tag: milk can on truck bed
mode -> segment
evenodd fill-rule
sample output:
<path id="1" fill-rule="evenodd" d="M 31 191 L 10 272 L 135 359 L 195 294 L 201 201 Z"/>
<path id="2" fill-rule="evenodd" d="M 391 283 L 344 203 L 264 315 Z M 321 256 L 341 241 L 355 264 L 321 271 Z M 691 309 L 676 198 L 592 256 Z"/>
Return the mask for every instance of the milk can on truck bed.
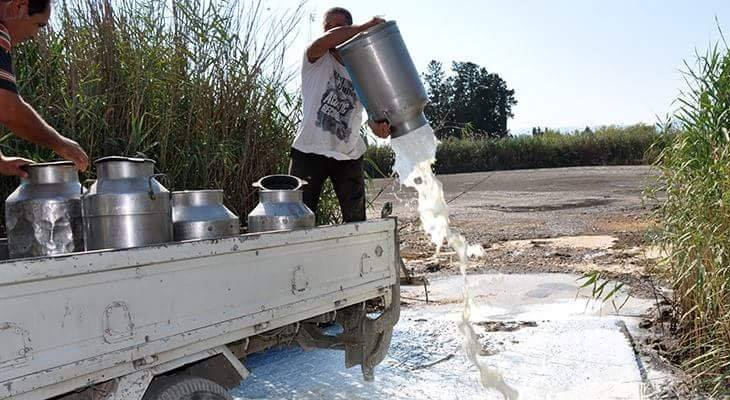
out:
<path id="1" fill-rule="evenodd" d="M 248 216 L 248 232 L 258 232 L 284 230 L 315 226 L 315 214 L 303 202 L 302 186 L 306 185 L 306 181 L 290 175 L 271 175 L 261 179 L 252 186 L 259 188 L 259 203 Z"/>
<path id="2" fill-rule="evenodd" d="M 136 247 L 173 241 L 170 193 L 156 178 L 160 175 L 154 173 L 155 161 L 148 159 L 113 156 L 95 160 L 97 179 L 82 198 L 82 206 L 84 222 L 84 236 L 86 249 L 91 250 Z"/>
<path id="3" fill-rule="evenodd" d="M 10 258 L 49 256 L 75 252 L 84 250 L 82 228 L 81 193 L 82 187 L 79 181 L 78 173 L 72 162 L 56 162 L 32 164 L 24 167 L 28 174 L 28 178 L 22 178 L 19 186 L 5 201 L 5 212 L 8 250 Z"/>
<path id="4" fill-rule="evenodd" d="M 172 215 L 174 239 L 178 241 L 198 239 L 213 239 L 236 235 L 240 234 L 240 219 L 223 205 L 223 190 L 192 190 L 190 191 L 177 191 L 172 193 Z"/>

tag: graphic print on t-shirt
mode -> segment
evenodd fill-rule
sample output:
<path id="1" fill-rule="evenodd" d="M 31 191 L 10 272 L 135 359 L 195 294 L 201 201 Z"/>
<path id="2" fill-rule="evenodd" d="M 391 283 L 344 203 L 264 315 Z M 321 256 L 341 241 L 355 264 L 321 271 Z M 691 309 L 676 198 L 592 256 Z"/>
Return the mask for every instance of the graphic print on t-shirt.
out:
<path id="1" fill-rule="evenodd" d="M 350 125 L 352 111 L 354 110 L 357 99 L 352 83 L 347 79 L 343 77 L 336 70 L 333 75 L 327 83 L 327 88 L 322 97 L 320 105 L 317 114 L 316 125 L 324 130 L 336 135 L 337 138 L 344 141 L 348 140 L 352 132 Z"/>

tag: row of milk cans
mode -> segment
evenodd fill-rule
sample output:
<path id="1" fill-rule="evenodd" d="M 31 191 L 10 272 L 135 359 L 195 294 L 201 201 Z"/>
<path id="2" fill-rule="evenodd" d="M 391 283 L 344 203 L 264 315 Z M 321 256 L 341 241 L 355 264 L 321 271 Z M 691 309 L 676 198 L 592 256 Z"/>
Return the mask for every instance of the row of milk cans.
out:
<path id="1" fill-rule="evenodd" d="M 223 190 L 193 190 L 169 192 L 158 179 L 162 174 L 155 174 L 155 162 L 149 159 L 112 156 L 95 160 L 97 178 L 87 190 L 80 182 L 77 171 L 71 162 L 38 163 L 27 166 L 28 177 L 21 180 L 20 186 L 6 199 L 5 210 L 9 258 L 48 256 L 92 250 L 130 248 L 177 241 L 220 238 L 240 234 L 240 219 L 223 205 Z M 264 178 L 255 184 L 259 189 L 261 202 L 249 216 L 249 233 L 314 225 L 314 214 L 301 203 L 301 187 L 304 182 L 297 178 L 279 175 Z M 288 180 L 289 186 L 267 190 L 262 182 L 282 182 Z M 282 202 L 281 194 L 274 196 L 266 192 L 286 192 Z M 290 223 L 282 226 L 282 220 Z M 291 215 L 294 209 L 298 215 Z"/>

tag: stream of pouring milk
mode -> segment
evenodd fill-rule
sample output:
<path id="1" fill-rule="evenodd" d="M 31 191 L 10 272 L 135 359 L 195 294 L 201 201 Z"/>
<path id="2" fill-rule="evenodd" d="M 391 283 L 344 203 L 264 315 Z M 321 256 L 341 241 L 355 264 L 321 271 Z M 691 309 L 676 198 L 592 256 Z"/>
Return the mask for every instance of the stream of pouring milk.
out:
<path id="1" fill-rule="evenodd" d="M 466 267 L 469 257 L 484 257 L 484 249 L 479 245 L 469 245 L 461 234 L 451 230 L 449 226 L 449 213 L 441 184 L 432 171 L 432 165 L 435 161 L 436 151 L 438 142 L 431 128 L 428 124 L 403 136 L 391 139 L 391 146 L 395 154 L 394 170 L 398 175 L 401 184 L 414 188 L 418 194 L 418 210 L 422 227 L 436 246 L 438 254 L 444 242 L 455 251 L 459 259 L 460 270 L 464 280 L 464 307 L 459 327 L 464 337 L 464 349 L 469 360 L 477 366 L 480 372 L 480 382 L 486 388 L 499 391 L 505 399 L 517 399 L 518 393 L 505 382 L 501 374 L 477 358 L 481 347 L 470 319 L 473 305 L 473 301 L 468 289 Z"/>

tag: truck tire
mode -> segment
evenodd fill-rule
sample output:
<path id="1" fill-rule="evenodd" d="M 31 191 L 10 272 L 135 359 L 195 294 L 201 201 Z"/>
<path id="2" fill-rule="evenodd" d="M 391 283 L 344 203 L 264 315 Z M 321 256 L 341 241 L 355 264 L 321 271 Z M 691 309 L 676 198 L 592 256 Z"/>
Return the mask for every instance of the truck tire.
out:
<path id="1" fill-rule="evenodd" d="M 233 400 L 231 396 L 226 389 L 214 382 L 206 379 L 190 376 L 179 375 L 175 376 L 156 378 L 150 385 L 142 400 Z"/>

